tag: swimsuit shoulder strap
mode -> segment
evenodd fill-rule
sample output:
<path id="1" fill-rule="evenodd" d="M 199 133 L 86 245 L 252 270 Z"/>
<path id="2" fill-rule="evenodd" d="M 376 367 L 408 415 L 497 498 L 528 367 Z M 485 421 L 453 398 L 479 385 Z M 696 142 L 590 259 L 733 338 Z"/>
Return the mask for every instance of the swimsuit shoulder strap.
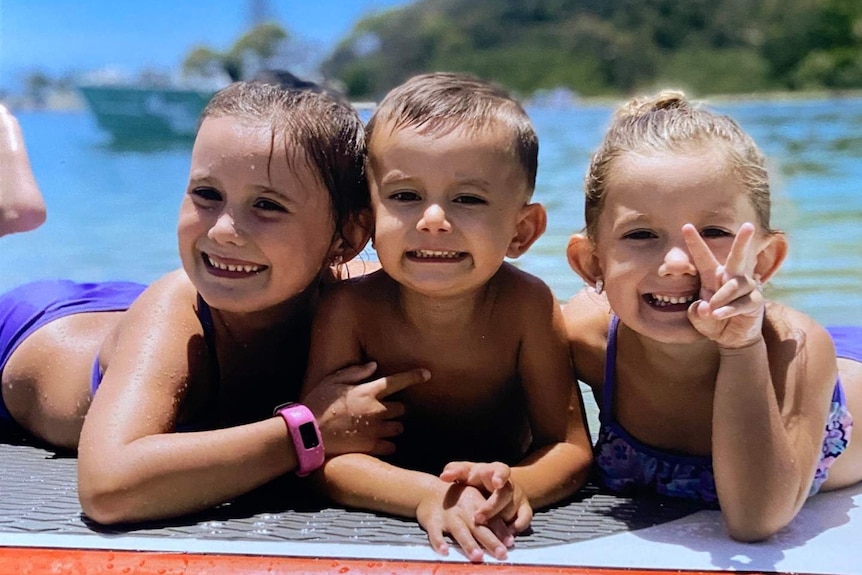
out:
<path id="1" fill-rule="evenodd" d="M 197 315 L 203 329 L 204 340 L 209 351 L 211 367 L 216 378 L 219 378 L 219 370 L 218 359 L 216 353 L 215 326 L 212 315 L 212 310 L 198 292 L 197 297 Z"/>
<path id="2" fill-rule="evenodd" d="M 602 419 L 610 418 L 612 413 L 613 398 L 615 386 L 615 372 L 616 358 L 617 336 L 619 321 L 617 316 L 613 315 L 610 322 L 607 340 L 605 365 L 602 398 L 601 415 Z"/>

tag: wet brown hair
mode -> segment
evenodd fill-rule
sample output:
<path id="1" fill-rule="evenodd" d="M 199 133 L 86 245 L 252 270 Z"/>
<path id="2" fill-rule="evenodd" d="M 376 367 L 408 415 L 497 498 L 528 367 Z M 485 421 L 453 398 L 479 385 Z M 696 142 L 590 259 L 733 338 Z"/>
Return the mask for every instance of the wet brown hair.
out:
<path id="1" fill-rule="evenodd" d="M 337 234 L 342 235 L 344 224 L 371 205 L 364 169 L 365 151 L 365 134 L 362 122 L 353 108 L 338 98 L 312 90 L 300 88 L 288 88 L 261 82 L 235 82 L 214 95 L 201 114 L 200 122 L 210 117 L 234 117 L 263 122 L 271 127 L 273 150 L 278 140 L 288 149 L 287 158 L 295 158 L 298 150 L 328 190 Z"/>
<path id="2" fill-rule="evenodd" d="M 530 196 L 535 188 L 538 159 L 538 138 L 532 123 L 522 106 L 504 89 L 494 84 L 470 75 L 458 73 L 438 72 L 414 76 L 388 93 L 376 109 L 366 128 L 368 143 L 372 142 L 374 132 L 385 124 L 391 132 L 409 126 L 426 135 L 445 135 L 458 128 L 464 128 L 478 132 L 495 122 L 511 130 L 514 155 L 524 170 Z"/>
<path id="3" fill-rule="evenodd" d="M 586 231 L 590 238 L 596 240 L 597 222 L 605 201 L 607 182 L 615 160 L 626 153 L 671 152 L 689 151 L 693 148 L 708 145 L 725 152 L 729 166 L 745 187 L 758 217 L 758 225 L 764 233 L 772 233 L 770 226 L 770 189 L 764 156 L 750 136 L 729 116 L 718 114 L 690 102 L 682 92 L 667 90 L 652 96 L 634 98 L 622 106 L 615 114 L 600 146 L 592 157 L 585 180 L 585 213 Z"/>

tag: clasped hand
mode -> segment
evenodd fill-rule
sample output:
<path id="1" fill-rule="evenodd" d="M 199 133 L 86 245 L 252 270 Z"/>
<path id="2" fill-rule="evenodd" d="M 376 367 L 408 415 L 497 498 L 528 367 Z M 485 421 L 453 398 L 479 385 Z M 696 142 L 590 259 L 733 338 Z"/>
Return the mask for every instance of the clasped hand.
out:
<path id="1" fill-rule="evenodd" d="M 441 487 L 421 502 L 417 509 L 417 518 L 427 533 L 432 547 L 441 554 L 448 555 L 448 546 L 443 535 L 449 533 L 472 562 L 482 561 L 485 551 L 500 561 L 506 558 L 508 548 L 514 545 L 514 536 L 528 527 L 532 518 L 532 509 L 522 490 L 511 478 L 511 467 L 502 463 L 453 462 L 447 465 L 440 476 Z"/>

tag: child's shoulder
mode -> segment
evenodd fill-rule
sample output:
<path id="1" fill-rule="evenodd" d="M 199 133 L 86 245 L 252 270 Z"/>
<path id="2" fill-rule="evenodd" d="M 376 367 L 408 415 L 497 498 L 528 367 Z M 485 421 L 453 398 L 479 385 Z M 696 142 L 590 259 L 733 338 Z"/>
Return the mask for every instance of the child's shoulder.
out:
<path id="1" fill-rule="evenodd" d="M 570 337 L 578 339 L 599 337 L 602 341 L 606 339 L 612 315 L 612 311 L 606 297 L 597 294 L 589 288 L 584 288 L 573 296 L 563 306 L 563 313 L 565 321 L 571 333 Z"/>
<path id="2" fill-rule="evenodd" d="M 359 277 L 342 280 L 333 284 L 325 285 L 321 293 L 321 305 L 325 308 L 333 307 L 350 309 L 378 305 L 390 306 L 393 298 L 397 297 L 397 284 L 383 270 L 381 269 Z"/>
<path id="3" fill-rule="evenodd" d="M 563 305 L 562 311 L 566 332 L 578 378 L 594 387 L 600 385 L 603 380 L 605 357 L 607 346 L 607 340 L 612 312 L 606 298 L 597 294 L 591 288 L 584 288 Z"/>
<path id="4" fill-rule="evenodd" d="M 764 337 L 769 348 L 785 353 L 790 357 L 804 355 L 811 357 L 834 354 L 831 337 L 826 329 L 816 320 L 803 312 L 776 302 L 767 302 L 764 326 Z"/>
<path id="5" fill-rule="evenodd" d="M 497 273 L 492 279 L 500 289 L 504 290 L 508 293 L 521 297 L 525 295 L 552 294 L 550 287 L 541 278 L 523 270 L 508 262 L 504 262 Z"/>
<path id="6" fill-rule="evenodd" d="M 183 269 L 177 269 L 156 280 L 145 289 L 135 303 L 141 306 L 158 306 L 172 312 L 176 306 L 187 307 L 196 303 L 197 297 L 197 290 Z"/>

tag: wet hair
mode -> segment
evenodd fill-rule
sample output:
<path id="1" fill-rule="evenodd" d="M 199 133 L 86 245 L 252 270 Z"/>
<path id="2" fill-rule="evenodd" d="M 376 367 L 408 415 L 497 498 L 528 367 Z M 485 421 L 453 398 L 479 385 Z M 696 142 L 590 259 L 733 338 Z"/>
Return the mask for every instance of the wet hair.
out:
<path id="1" fill-rule="evenodd" d="M 467 74 L 438 72 L 414 76 L 388 93 L 377 107 L 366 128 L 368 143 L 372 142 L 374 131 L 387 124 L 391 132 L 406 127 L 412 128 L 424 135 L 445 135 L 461 127 L 478 132 L 497 122 L 511 131 L 514 155 L 524 170 L 530 196 L 534 190 L 538 163 L 538 138 L 531 121 L 522 106 L 505 90 L 497 85 Z"/>
<path id="2" fill-rule="evenodd" d="M 279 86 L 286 89 L 302 89 L 325 94 L 345 104 L 349 104 L 349 100 L 342 94 L 336 90 L 327 86 L 322 85 L 316 82 L 300 78 L 288 71 L 278 69 L 268 68 L 259 71 L 252 77 L 250 81 L 257 82 Z"/>
<path id="3" fill-rule="evenodd" d="M 724 151 L 730 168 L 747 190 L 752 204 L 757 214 L 759 227 L 766 233 L 772 233 L 770 226 L 770 188 L 764 156 L 750 136 L 729 116 L 718 114 L 690 102 L 682 92 L 667 90 L 652 96 L 634 98 L 622 106 L 615 114 L 600 146 L 592 157 L 585 180 L 585 218 L 587 234 L 595 241 L 599 216 L 603 208 L 606 195 L 606 187 L 615 159 L 627 153 L 670 152 L 686 152 L 707 144 L 710 148 Z"/>
<path id="4" fill-rule="evenodd" d="M 281 140 L 288 151 L 287 159 L 296 158 L 295 148 L 303 153 L 305 160 L 329 192 L 336 232 L 340 236 L 344 227 L 352 218 L 371 205 L 364 169 L 365 141 L 363 124 L 355 110 L 349 105 L 324 93 L 303 88 L 286 88 L 280 85 L 261 82 L 235 82 L 215 94 L 203 111 L 200 120 L 228 116 L 263 122 L 271 126 L 272 149 Z"/>

